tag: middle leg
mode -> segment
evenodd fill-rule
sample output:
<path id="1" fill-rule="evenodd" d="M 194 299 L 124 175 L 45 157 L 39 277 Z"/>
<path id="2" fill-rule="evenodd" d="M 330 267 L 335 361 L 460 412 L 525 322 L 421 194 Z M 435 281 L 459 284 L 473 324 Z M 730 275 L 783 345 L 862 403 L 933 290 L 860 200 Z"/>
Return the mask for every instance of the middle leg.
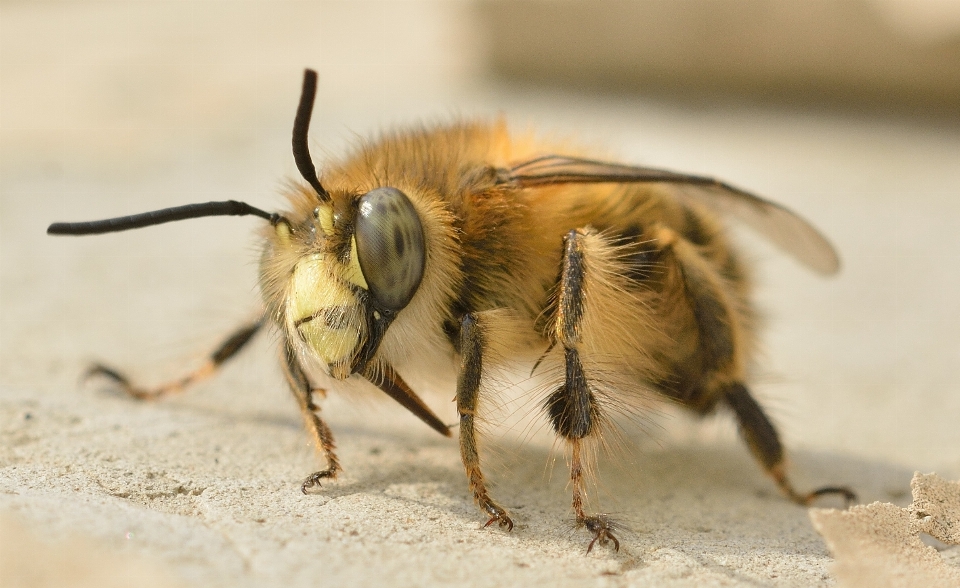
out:
<path id="1" fill-rule="evenodd" d="M 612 540 L 615 550 L 619 551 L 619 540 L 614 536 L 612 522 L 603 514 L 588 515 L 585 510 L 587 464 L 583 454 L 586 440 L 599 432 L 601 413 L 596 397 L 588 382 L 577 346 L 581 340 L 581 329 L 585 306 L 585 289 L 587 270 L 584 247 L 585 231 L 571 230 L 564 238 L 564 248 L 559 281 L 552 337 L 564 348 L 565 382 L 547 400 L 546 409 L 555 432 L 566 441 L 570 454 L 570 481 L 572 488 L 572 505 L 578 527 L 584 527 L 595 535 L 587 548 L 588 554 L 598 540 L 603 546 Z"/>

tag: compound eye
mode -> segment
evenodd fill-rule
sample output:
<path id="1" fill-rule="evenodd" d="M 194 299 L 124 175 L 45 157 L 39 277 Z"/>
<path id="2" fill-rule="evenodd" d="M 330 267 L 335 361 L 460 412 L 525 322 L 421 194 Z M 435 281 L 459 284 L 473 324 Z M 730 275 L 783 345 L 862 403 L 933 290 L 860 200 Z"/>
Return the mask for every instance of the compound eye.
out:
<path id="1" fill-rule="evenodd" d="M 421 282 L 425 264 L 425 250 L 423 229 L 416 210 L 406 195 L 395 187 L 381 187 L 364 194 L 359 200 L 358 213 L 355 228 L 356 252 L 362 273 L 367 282 L 374 307 L 380 310 L 397 312 L 409 303 Z"/>

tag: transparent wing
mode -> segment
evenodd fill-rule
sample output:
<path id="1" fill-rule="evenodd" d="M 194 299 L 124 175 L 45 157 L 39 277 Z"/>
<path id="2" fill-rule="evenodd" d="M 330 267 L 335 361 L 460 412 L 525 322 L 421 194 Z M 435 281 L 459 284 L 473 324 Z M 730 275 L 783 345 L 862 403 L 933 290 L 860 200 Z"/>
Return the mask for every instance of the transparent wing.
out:
<path id="1" fill-rule="evenodd" d="M 779 248 L 815 271 L 827 275 L 837 273 L 840 264 L 838 256 L 833 246 L 815 227 L 789 209 L 713 178 L 673 172 L 661 169 L 618 164 L 574 157 L 547 155 L 526 161 L 502 172 L 502 179 L 520 187 L 530 187 L 574 183 L 670 183 L 687 187 L 677 192 L 680 196 L 692 199 L 720 213 L 737 218 L 768 239 Z"/>

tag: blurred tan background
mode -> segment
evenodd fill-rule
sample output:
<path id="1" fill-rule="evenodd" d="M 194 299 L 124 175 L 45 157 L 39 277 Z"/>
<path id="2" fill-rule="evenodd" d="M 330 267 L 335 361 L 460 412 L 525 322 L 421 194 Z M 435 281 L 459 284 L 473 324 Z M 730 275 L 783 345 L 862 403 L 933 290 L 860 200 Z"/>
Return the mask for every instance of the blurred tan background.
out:
<path id="1" fill-rule="evenodd" d="M 585 535 L 572 531 L 563 466 L 548 435 L 495 429 L 488 439 L 496 491 L 519 516 L 512 535 L 486 529 L 468 496 L 455 442 L 442 439 L 387 402 L 332 394 L 323 408 L 337 436 L 347 474 L 321 496 L 302 497 L 297 485 L 316 463 L 276 364 L 276 336 L 263 336 L 217 378 L 168 403 L 144 405 L 76 381 L 90 360 L 104 360 L 153 383 L 197 363 L 222 335 L 257 311 L 255 219 L 206 219 L 103 237 L 53 239 L 43 233 L 51 221 L 94 219 L 199 201 L 237 199 L 271 210 L 283 205 L 277 189 L 296 172 L 288 142 L 304 66 L 320 71 L 320 90 L 310 140 L 317 163 L 385 127 L 464 116 L 506 117 L 513 127 L 573 138 L 621 160 L 721 177 L 788 205 L 818 225 L 836 243 L 845 264 L 839 277 L 822 281 L 737 226 L 735 234 L 757 264 L 758 300 L 769 320 L 753 386 L 783 431 L 799 486 L 849 483 L 864 499 L 909 503 L 909 481 L 914 469 L 960 478 L 960 126 L 956 122 L 957 20 L 955 4 L 930 0 L 877 2 L 576 2 L 364 1 L 76 1 L 0 2 L 0 582 L 5 586 L 149 584 L 182 586 L 449 585 L 829 586 L 831 558 L 803 510 L 781 499 L 739 442 L 729 414 L 699 422 L 665 408 L 637 431 L 628 454 L 607 465 L 599 504 L 630 522 L 620 555 L 598 549 L 584 557 Z M 430 405 L 453 422 L 452 389 L 426 391 Z"/>
<path id="2" fill-rule="evenodd" d="M 513 80 L 536 80 L 575 87 L 650 94 L 695 101 L 737 98 L 793 105 L 830 105 L 848 109 L 960 116 L 960 4 L 952 0 L 655 0 L 487 0 L 481 3 L 490 36 L 490 61 L 494 71 Z"/>

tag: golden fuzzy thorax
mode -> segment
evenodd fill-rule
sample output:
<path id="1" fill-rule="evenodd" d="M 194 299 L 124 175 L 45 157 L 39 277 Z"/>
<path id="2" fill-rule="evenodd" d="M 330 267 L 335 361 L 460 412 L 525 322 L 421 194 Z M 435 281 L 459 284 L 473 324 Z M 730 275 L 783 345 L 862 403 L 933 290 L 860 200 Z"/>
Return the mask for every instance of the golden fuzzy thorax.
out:
<path id="1" fill-rule="evenodd" d="M 603 375 L 600 396 L 616 406 L 652 388 L 703 412 L 713 407 L 712 382 L 697 382 L 701 366 L 696 311 L 687 301 L 678 268 L 649 247 L 677 235 L 677 246 L 691 249 L 703 279 L 713 283 L 732 308 L 734 348 L 719 380 L 742 380 L 746 353 L 752 344 L 746 273 L 730 251 L 716 221 L 689 203 L 681 204 L 668 189 L 649 184 L 577 184 L 522 188 L 498 181 L 498 172 L 518 162 L 561 149 L 528 137 L 512 138 L 503 124 L 460 124 L 387 134 L 361 146 L 348 158 L 323 168 L 320 177 L 333 202 L 321 206 L 311 188 L 299 184 L 290 189 L 289 225 L 267 229 L 261 281 L 268 312 L 305 356 L 314 360 L 337 380 L 348 376 L 348 355 L 366 336 L 361 319 L 348 312 L 338 315 L 340 330 L 321 332 L 295 328 L 294 323 L 324 306 L 352 307 L 354 285 L 364 286 L 351 242 L 350 212 L 360 195 L 387 185 L 407 194 L 422 222 L 426 246 L 426 269 L 418 291 L 389 328 L 375 358 L 395 366 L 400 373 L 439 358 L 456 359 L 456 326 L 464 313 L 475 313 L 490 329 L 510 333 L 495 343 L 499 357 L 534 359 L 559 338 L 549 330 L 560 310 L 555 302 L 564 235 L 573 228 L 582 231 L 590 280 L 584 296 L 578 346 L 588 372 Z"/>

